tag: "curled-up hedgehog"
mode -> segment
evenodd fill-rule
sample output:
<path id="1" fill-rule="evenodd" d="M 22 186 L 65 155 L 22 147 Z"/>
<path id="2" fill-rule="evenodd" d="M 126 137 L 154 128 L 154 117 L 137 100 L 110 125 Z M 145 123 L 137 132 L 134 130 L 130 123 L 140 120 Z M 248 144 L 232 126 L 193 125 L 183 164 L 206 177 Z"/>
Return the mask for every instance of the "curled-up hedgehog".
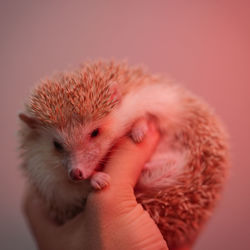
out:
<path id="1" fill-rule="evenodd" d="M 221 191 L 229 164 L 226 134 L 219 120 L 205 103 L 187 90 L 173 82 L 162 77 L 152 75 L 139 68 L 129 67 L 126 63 L 103 62 L 87 63 L 75 71 L 59 74 L 52 78 L 41 82 L 34 90 L 26 103 L 24 112 L 19 115 L 22 122 L 19 133 L 22 162 L 22 168 L 32 183 L 44 199 L 50 212 L 58 222 L 62 223 L 82 212 L 88 193 L 95 189 L 102 189 L 109 185 L 109 176 L 101 171 L 107 158 L 116 143 L 121 137 L 130 135 L 136 143 L 141 141 L 147 129 L 146 121 L 153 118 L 160 133 L 160 140 L 152 157 L 145 165 L 135 188 L 135 194 L 138 202 L 142 204 L 157 224 L 170 249 L 176 248 L 186 244 L 192 243 L 214 207 Z"/>

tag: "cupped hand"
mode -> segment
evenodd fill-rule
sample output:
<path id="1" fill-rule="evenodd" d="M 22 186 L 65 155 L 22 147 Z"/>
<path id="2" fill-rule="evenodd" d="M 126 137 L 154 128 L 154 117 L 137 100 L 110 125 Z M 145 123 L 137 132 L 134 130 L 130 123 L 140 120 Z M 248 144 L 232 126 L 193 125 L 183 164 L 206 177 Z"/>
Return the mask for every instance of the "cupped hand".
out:
<path id="1" fill-rule="evenodd" d="M 95 250 L 99 249 L 110 250 L 116 249 L 123 250 L 143 249 L 144 250 L 168 249 L 168 248 L 158 228 L 147 212 L 143 208 L 136 200 L 134 193 L 134 187 L 144 164 L 150 157 L 159 139 L 159 135 L 152 123 L 149 123 L 149 129 L 142 142 L 137 144 L 127 137 L 121 140 L 111 158 L 108 162 L 103 171 L 109 174 L 111 178 L 110 186 L 100 191 L 91 192 L 87 200 L 85 210 L 73 219 L 60 226 L 56 225 L 48 216 L 46 209 L 42 201 L 31 187 L 29 187 L 24 200 L 24 212 L 33 235 L 39 248 L 43 250 L 65 249 L 69 250 L 80 249 Z"/>

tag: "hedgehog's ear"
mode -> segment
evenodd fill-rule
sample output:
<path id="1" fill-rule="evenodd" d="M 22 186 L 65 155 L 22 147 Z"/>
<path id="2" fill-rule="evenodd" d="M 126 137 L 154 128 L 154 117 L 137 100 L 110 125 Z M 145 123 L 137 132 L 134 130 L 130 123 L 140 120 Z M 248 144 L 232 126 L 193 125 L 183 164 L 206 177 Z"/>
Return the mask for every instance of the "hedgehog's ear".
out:
<path id="1" fill-rule="evenodd" d="M 116 103 L 120 103 L 121 97 L 120 91 L 118 89 L 117 83 L 111 83 L 110 88 L 111 95 L 110 98 L 111 101 Z"/>
<path id="2" fill-rule="evenodd" d="M 20 113 L 19 116 L 20 120 L 22 120 L 27 125 L 31 128 L 33 129 L 37 127 L 38 125 L 38 123 L 36 119 L 28 116 L 26 114 L 22 113 Z"/>

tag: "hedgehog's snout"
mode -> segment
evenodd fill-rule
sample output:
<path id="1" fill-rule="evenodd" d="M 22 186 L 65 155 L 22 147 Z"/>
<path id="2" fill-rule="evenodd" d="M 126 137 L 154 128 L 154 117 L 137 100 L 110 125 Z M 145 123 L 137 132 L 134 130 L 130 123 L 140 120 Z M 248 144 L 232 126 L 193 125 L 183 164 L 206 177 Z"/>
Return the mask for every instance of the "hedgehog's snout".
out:
<path id="1" fill-rule="evenodd" d="M 69 172 L 69 176 L 71 179 L 71 180 L 75 181 L 79 181 L 85 179 L 83 173 L 79 168 L 74 168 L 76 169 L 71 169 Z"/>

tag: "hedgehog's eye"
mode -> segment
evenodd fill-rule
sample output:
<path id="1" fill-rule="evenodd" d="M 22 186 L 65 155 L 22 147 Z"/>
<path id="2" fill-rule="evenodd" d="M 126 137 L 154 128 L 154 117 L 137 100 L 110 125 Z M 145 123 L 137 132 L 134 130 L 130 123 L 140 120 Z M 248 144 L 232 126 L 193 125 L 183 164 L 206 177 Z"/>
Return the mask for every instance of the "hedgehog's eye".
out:
<path id="1" fill-rule="evenodd" d="M 99 135 L 99 129 L 97 128 L 93 130 L 91 134 L 92 139 L 94 137 L 95 137 Z"/>
<path id="2" fill-rule="evenodd" d="M 63 148 L 62 144 L 61 144 L 58 142 L 54 140 L 53 142 L 54 146 L 57 151 L 62 152 L 64 148 Z"/>

